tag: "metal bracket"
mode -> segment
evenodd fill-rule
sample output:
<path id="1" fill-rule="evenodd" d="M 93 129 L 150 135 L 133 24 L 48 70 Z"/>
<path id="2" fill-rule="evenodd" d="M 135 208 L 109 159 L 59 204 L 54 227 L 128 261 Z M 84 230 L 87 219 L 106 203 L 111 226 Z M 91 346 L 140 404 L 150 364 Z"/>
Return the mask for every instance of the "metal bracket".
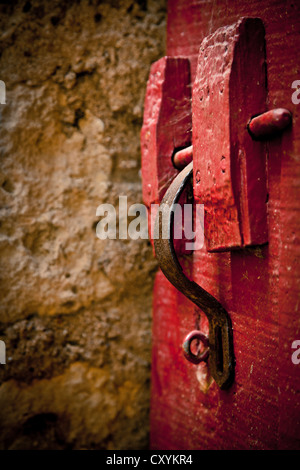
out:
<path id="1" fill-rule="evenodd" d="M 178 201 L 184 189 L 192 179 L 193 171 L 193 161 L 177 175 L 163 197 L 159 211 L 155 221 L 155 233 L 160 235 L 154 242 L 154 246 L 157 259 L 161 269 L 169 281 L 180 291 L 204 312 L 208 319 L 209 323 L 209 368 L 212 376 L 221 389 L 227 388 L 231 385 L 234 375 L 234 364 L 233 345 L 231 321 L 228 314 L 220 302 L 197 284 L 186 277 L 175 253 L 173 238 L 174 222 L 174 206 Z M 170 236 L 167 240 L 162 237 L 162 220 L 167 220 Z"/>

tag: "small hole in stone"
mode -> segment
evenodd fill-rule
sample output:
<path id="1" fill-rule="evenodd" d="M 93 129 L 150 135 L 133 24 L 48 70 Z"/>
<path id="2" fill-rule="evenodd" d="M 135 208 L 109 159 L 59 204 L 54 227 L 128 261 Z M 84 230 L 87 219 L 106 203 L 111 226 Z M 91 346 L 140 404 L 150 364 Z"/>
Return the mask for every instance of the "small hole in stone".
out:
<path id="1" fill-rule="evenodd" d="M 53 426 L 57 421 L 57 417 L 58 416 L 53 413 L 43 413 L 33 416 L 26 421 L 23 426 L 23 431 L 25 435 L 29 435 L 39 433 L 45 433 L 45 432 L 49 426 Z"/>
<path id="2" fill-rule="evenodd" d="M 14 187 L 12 183 L 8 178 L 7 180 L 6 180 L 2 183 L 2 187 L 6 192 L 11 193 L 14 191 Z"/>
<path id="3" fill-rule="evenodd" d="M 139 6 L 142 11 L 147 11 L 147 0 L 137 0 L 137 2 Z"/>
<path id="4" fill-rule="evenodd" d="M 75 110 L 75 117 L 74 121 L 73 126 L 78 128 L 79 126 L 78 124 L 80 119 L 84 118 L 85 114 L 84 110 L 83 110 L 79 108 Z"/>
<path id="5" fill-rule="evenodd" d="M 26 13 L 30 10 L 32 6 L 30 2 L 28 2 L 30 1 L 26 2 L 23 8 L 23 12 Z"/>
<path id="6" fill-rule="evenodd" d="M 96 13 L 94 17 L 94 21 L 97 23 L 101 21 L 102 17 L 103 16 L 99 13 Z"/>
<path id="7" fill-rule="evenodd" d="M 56 26 L 59 22 L 60 21 L 59 17 L 55 16 L 52 16 L 50 19 L 51 22 L 53 26 Z"/>

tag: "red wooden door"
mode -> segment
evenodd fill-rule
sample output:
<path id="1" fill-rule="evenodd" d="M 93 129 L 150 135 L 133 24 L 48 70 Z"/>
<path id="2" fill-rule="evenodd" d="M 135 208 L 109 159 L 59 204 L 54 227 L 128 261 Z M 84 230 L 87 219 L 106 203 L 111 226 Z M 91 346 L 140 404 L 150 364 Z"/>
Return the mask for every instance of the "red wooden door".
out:
<path id="1" fill-rule="evenodd" d="M 299 61 L 300 15 L 298 2 L 265 0 L 233 1 L 168 0 L 167 58 L 153 65 L 148 85 L 142 134 L 142 167 L 145 204 L 158 203 L 178 172 L 171 164 L 173 150 L 193 144 L 195 201 L 205 203 L 205 247 L 187 254 L 179 243 L 177 247 L 180 262 L 186 272 L 201 286 L 218 299 L 227 311 L 232 323 L 235 368 L 234 381 L 228 389 L 221 390 L 211 376 L 208 363 L 193 364 L 184 359 L 181 343 L 188 332 L 196 328 L 208 334 L 208 323 L 204 313 L 175 288 L 160 271 L 156 277 L 153 296 L 153 337 L 151 411 L 151 449 L 300 449 L 300 365 L 294 348 L 300 338 L 299 304 L 300 194 L 300 148 L 299 105 L 292 86 L 300 77 Z M 262 142 L 252 142 L 246 127 L 247 118 L 273 108 L 286 108 L 292 112 L 292 126 Z M 265 29 L 265 61 L 260 62 L 262 50 L 255 50 L 255 41 L 261 41 L 256 29 L 247 31 L 246 42 L 237 44 L 241 18 L 259 18 Z M 216 153 L 220 158 L 219 175 L 216 168 Z M 224 80 L 224 90 L 219 88 L 221 76 Z M 206 79 L 209 87 L 205 92 Z M 230 52 L 233 43 L 235 52 Z"/>

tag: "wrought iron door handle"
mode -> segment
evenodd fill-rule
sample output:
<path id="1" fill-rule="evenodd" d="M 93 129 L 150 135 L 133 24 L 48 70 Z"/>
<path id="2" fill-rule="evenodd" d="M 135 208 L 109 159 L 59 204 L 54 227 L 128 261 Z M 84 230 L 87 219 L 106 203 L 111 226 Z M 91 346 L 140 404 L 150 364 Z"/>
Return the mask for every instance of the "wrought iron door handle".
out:
<path id="1" fill-rule="evenodd" d="M 176 255 L 172 236 L 174 227 L 174 206 L 178 201 L 182 192 L 192 178 L 193 170 L 193 161 L 177 175 L 163 197 L 159 211 L 155 221 L 155 234 L 158 234 L 158 238 L 154 239 L 154 246 L 157 259 L 162 271 L 169 281 L 181 292 L 203 311 L 207 317 L 209 322 L 209 367 L 211 375 L 221 389 L 227 388 L 232 384 L 234 373 L 234 363 L 232 329 L 230 318 L 227 312 L 218 300 L 197 284 L 186 277 Z M 162 238 L 162 220 L 167 220 L 170 237 L 167 239 Z"/>

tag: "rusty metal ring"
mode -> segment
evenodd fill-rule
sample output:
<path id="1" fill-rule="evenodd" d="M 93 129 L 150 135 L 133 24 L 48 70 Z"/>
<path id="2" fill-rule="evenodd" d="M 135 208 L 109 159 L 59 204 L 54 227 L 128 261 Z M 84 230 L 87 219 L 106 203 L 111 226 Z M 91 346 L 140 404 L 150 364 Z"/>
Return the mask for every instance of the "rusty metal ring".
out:
<path id="1" fill-rule="evenodd" d="M 182 346 L 184 355 L 187 360 L 194 364 L 199 364 L 200 362 L 207 361 L 209 354 L 209 342 L 208 337 L 199 331 L 198 330 L 194 330 L 188 334 L 185 339 Z M 196 339 L 197 339 L 201 341 L 206 348 L 202 353 L 198 352 L 197 355 L 193 354 L 191 350 L 191 343 Z"/>

